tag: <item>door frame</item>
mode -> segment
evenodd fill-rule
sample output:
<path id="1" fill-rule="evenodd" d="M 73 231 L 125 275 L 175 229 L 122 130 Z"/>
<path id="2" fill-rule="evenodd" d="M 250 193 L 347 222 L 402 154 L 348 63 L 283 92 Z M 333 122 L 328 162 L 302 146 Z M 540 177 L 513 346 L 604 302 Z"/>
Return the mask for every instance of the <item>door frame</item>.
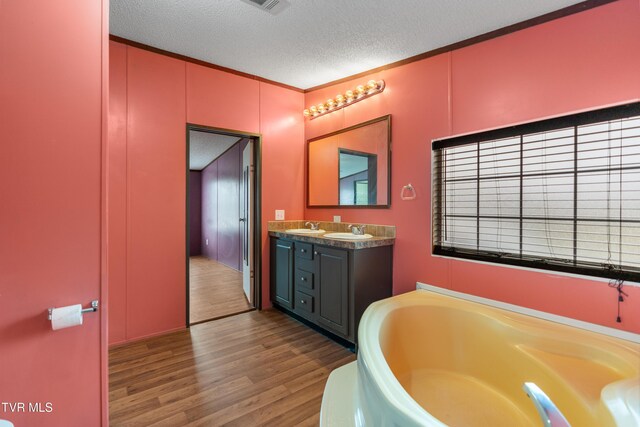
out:
<path id="1" fill-rule="evenodd" d="M 254 225 L 253 229 L 254 281 L 254 293 L 255 309 L 262 310 L 262 230 L 261 222 L 262 192 L 262 134 L 208 126 L 191 123 L 186 123 L 186 163 L 185 167 L 186 187 L 185 205 L 186 209 L 185 224 L 185 236 L 186 292 L 186 327 L 190 328 L 190 284 L 189 263 L 190 233 L 189 220 L 190 216 L 189 197 L 190 182 L 189 175 L 190 131 L 195 131 L 219 134 L 241 138 L 248 138 L 252 140 L 253 144 L 254 172 L 254 198 L 253 211 Z"/>

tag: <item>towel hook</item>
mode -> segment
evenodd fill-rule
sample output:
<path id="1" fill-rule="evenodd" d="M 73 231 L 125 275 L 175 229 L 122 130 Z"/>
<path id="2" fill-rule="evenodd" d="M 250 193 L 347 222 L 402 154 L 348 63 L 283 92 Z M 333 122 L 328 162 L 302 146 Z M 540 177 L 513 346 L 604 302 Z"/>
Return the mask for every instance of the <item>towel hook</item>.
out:
<path id="1" fill-rule="evenodd" d="M 401 193 L 400 198 L 401 196 L 401 200 L 412 200 L 416 199 L 416 192 L 414 187 L 413 187 L 411 183 L 408 184 L 402 187 Z"/>

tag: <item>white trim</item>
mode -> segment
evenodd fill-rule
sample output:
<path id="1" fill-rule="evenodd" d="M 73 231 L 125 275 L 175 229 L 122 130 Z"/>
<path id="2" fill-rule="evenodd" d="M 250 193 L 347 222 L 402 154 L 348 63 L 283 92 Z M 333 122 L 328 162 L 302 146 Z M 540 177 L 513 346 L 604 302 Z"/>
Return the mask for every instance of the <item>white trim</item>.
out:
<path id="1" fill-rule="evenodd" d="M 514 265 L 502 263 L 461 258 L 452 256 L 435 254 L 431 252 L 431 256 L 435 258 L 475 263 L 489 266 L 509 268 L 519 270 L 529 271 L 534 273 L 552 275 L 557 276 L 574 278 L 599 282 L 608 284 L 612 279 L 595 276 L 584 275 L 560 271 Z M 638 282 L 624 280 L 624 286 L 640 287 L 640 283 Z"/>
<path id="2" fill-rule="evenodd" d="M 640 334 L 620 330 L 579 320 L 553 314 L 524 307 L 498 301 L 434 286 L 419 282 L 416 282 L 416 289 L 432 292 L 473 302 L 509 311 L 534 317 L 597 333 L 640 344 Z"/>

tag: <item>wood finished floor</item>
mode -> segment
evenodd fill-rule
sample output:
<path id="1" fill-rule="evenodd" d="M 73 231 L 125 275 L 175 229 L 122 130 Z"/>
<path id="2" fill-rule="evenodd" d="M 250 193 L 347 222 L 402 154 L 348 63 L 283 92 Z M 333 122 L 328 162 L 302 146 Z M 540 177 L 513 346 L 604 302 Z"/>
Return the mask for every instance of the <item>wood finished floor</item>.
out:
<path id="1" fill-rule="evenodd" d="M 218 318 L 245 311 L 253 308 L 247 300 L 242 287 L 242 273 L 225 265 L 202 256 L 191 257 L 189 262 L 190 268 L 190 324 Z"/>
<path id="2" fill-rule="evenodd" d="M 220 426 L 318 426 L 322 394 L 327 377 L 333 369 L 355 360 L 355 355 L 329 339 L 276 310 L 250 312 L 193 326 L 189 329 L 111 349 L 109 354 L 110 412 L 110 426 Z"/>

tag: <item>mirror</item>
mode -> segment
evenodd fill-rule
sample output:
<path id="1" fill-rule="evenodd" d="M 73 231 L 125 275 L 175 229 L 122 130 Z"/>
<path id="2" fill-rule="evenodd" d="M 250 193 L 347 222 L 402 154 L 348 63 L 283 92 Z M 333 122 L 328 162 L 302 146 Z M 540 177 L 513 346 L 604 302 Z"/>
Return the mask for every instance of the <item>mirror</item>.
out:
<path id="1" fill-rule="evenodd" d="M 307 207 L 325 207 L 384 208 L 390 206 L 390 150 L 391 116 L 387 115 L 376 119 L 309 140 L 307 154 Z"/>

